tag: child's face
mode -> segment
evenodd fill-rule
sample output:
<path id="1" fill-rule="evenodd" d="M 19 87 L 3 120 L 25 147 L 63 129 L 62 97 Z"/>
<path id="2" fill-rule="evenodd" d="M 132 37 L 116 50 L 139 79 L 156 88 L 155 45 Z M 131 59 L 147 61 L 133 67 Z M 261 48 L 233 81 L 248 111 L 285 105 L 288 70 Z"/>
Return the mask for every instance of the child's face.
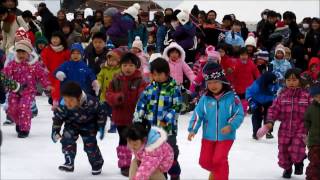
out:
<path id="1" fill-rule="evenodd" d="M 111 67 L 115 67 L 119 65 L 119 60 L 118 59 L 114 57 L 108 56 L 107 58 L 106 65 Z"/>
<path id="2" fill-rule="evenodd" d="M 313 98 L 316 102 L 320 104 L 320 94 L 318 94 L 313 97 Z"/>
<path id="3" fill-rule="evenodd" d="M 28 60 L 29 56 L 28 52 L 22 50 L 18 50 L 16 53 L 17 59 L 20 61 Z"/>
<path id="4" fill-rule="evenodd" d="M 291 89 L 295 89 L 299 87 L 300 86 L 300 82 L 298 78 L 294 75 L 292 75 L 287 79 L 285 79 L 285 83 L 287 88 Z"/>
<path id="5" fill-rule="evenodd" d="M 174 62 L 177 61 L 178 61 L 179 57 L 180 59 L 180 54 L 178 50 L 174 50 L 170 52 L 169 56 L 170 60 Z"/>
<path id="6" fill-rule="evenodd" d="M 155 41 L 155 39 L 153 35 L 149 35 L 148 38 L 148 42 L 149 44 L 153 44 Z"/>
<path id="7" fill-rule="evenodd" d="M 131 50 L 132 53 L 137 54 L 141 52 L 141 50 L 140 49 L 136 47 L 132 47 Z"/>
<path id="8" fill-rule="evenodd" d="M 233 25 L 232 28 L 234 32 L 241 32 L 241 26 L 237 25 Z"/>
<path id="9" fill-rule="evenodd" d="M 246 47 L 248 52 L 249 53 L 253 53 L 254 49 L 254 47 L 250 45 Z"/>
<path id="10" fill-rule="evenodd" d="M 81 55 L 80 51 L 74 50 L 73 50 L 71 54 L 71 60 L 74 61 L 80 61 L 82 56 Z"/>
<path id="11" fill-rule="evenodd" d="M 219 94 L 221 91 L 223 87 L 223 85 L 221 81 L 217 80 L 211 80 L 207 81 L 207 84 L 209 91 L 213 93 L 214 94 Z"/>
<path id="12" fill-rule="evenodd" d="M 317 70 L 318 70 L 320 65 L 316 64 L 312 64 L 310 68 L 311 72 L 317 72 Z"/>
<path id="13" fill-rule="evenodd" d="M 290 58 L 291 60 L 291 52 L 287 51 L 286 50 L 285 59 L 289 60 Z"/>
<path id="14" fill-rule="evenodd" d="M 104 47 L 105 47 L 105 43 L 102 39 L 96 38 L 94 40 L 93 38 L 92 44 L 93 42 L 93 46 L 96 52 L 100 52 L 103 51 Z"/>
<path id="15" fill-rule="evenodd" d="M 299 43 L 304 44 L 305 43 L 305 39 L 303 38 L 302 38 L 298 40 Z"/>
<path id="16" fill-rule="evenodd" d="M 53 36 L 51 39 L 51 44 L 54 46 L 59 46 L 61 43 L 61 39 L 59 37 Z"/>
<path id="17" fill-rule="evenodd" d="M 145 143 L 141 140 L 133 140 L 127 139 L 128 145 L 128 146 L 132 151 L 137 152 L 141 149 L 144 144 Z"/>
<path id="18" fill-rule="evenodd" d="M 63 33 L 65 34 L 69 34 L 71 30 L 69 26 L 64 26 L 62 29 Z"/>
<path id="19" fill-rule="evenodd" d="M 43 49 L 44 49 L 46 45 L 44 44 L 40 44 L 42 43 L 38 44 L 38 49 L 42 50 Z"/>
<path id="20" fill-rule="evenodd" d="M 156 82 L 162 83 L 167 81 L 169 77 L 168 76 L 167 74 L 163 72 L 159 73 L 155 71 L 151 73 L 152 79 Z"/>
<path id="21" fill-rule="evenodd" d="M 240 54 L 240 59 L 243 61 L 247 61 L 249 57 L 247 53 L 243 53 L 245 54 Z"/>
<path id="22" fill-rule="evenodd" d="M 130 76 L 134 74 L 137 69 L 136 65 L 135 65 L 132 63 L 125 63 L 121 65 L 121 69 L 122 73 L 126 76 Z"/>
<path id="23" fill-rule="evenodd" d="M 225 51 L 222 49 L 217 50 L 219 51 L 221 57 L 224 57 L 225 55 Z"/>
<path id="24" fill-rule="evenodd" d="M 68 108 L 66 109 L 72 110 L 77 108 L 80 107 L 80 98 L 73 97 L 67 96 L 62 97 L 64 98 L 64 102 L 66 107 Z"/>
<path id="25" fill-rule="evenodd" d="M 282 51 L 277 51 L 276 54 L 276 59 L 281 60 L 284 58 L 284 55 Z"/>

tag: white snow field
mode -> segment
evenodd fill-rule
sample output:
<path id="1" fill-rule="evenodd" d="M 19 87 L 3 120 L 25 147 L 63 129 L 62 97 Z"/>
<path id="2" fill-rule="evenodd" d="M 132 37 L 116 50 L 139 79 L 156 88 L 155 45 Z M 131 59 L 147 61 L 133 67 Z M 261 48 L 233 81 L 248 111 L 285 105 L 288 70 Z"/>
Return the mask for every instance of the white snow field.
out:
<path id="1" fill-rule="evenodd" d="M 98 142 L 105 161 L 102 174 L 98 176 L 91 176 L 91 168 L 83 148 L 81 137 L 78 141 L 78 152 L 75 162 L 75 171 L 72 173 L 66 173 L 58 170 L 58 166 L 65 162 L 61 149 L 61 143 L 54 144 L 51 140 L 50 136 L 51 132 L 51 121 L 52 113 L 45 97 L 37 97 L 37 103 L 39 110 L 39 115 L 33 121 L 30 136 L 25 139 L 18 139 L 14 126 L 1 126 L 4 136 L 3 143 L 1 147 L 1 174 L 0 179 L 4 180 L 9 179 L 26 179 L 39 180 L 48 179 L 52 180 L 75 179 L 102 179 L 106 180 L 121 179 L 127 179 L 121 176 L 117 164 L 116 147 L 118 144 L 118 134 L 106 134 L 105 139 Z M 230 166 L 230 180 L 252 180 L 256 179 L 267 180 L 274 180 L 281 179 L 282 169 L 277 166 L 277 139 L 269 140 L 263 139 L 257 142 L 251 138 L 251 120 L 248 115 L 237 133 L 237 138 L 231 150 L 229 158 Z M 187 127 L 191 113 L 179 117 L 179 127 L 178 144 L 180 148 L 180 154 L 179 159 L 182 170 L 181 179 L 208 179 L 208 172 L 200 168 L 198 161 L 201 138 L 201 131 L 192 142 L 187 141 Z M 291 180 L 305 179 L 305 176 L 293 176 Z M 1 125 L 5 118 L 5 113 L 1 109 Z M 279 128 L 277 124 L 275 129 Z M 305 160 L 305 164 L 309 163 Z"/>

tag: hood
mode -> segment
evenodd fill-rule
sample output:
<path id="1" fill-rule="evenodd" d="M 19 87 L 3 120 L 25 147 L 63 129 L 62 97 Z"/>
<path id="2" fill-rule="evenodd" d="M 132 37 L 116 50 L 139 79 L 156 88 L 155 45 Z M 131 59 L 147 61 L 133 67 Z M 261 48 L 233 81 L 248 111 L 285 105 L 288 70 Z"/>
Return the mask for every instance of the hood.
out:
<path id="1" fill-rule="evenodd" d="M 148 152 L 150 152 L 158 148 L 167 141 L 167 133 L 161 128 L 153 126 L 153 128 L 152 126 L 148 135 L 147 143 L 145 149 Z"/>
<path id="2" fill-rule="evenodd" d="M 34 48 L 33 51 L 29 54 L 29 58 L 28 63 L 30 65 L 32 65 L 39 61 L 39 55 L 35 52 Z M 20 63 L 20 60 L 19 62 L 16 56 L 16 53 L 14 47 L 12 47 L 9 49 L 9 53 L 11 51 L 13 54 L 14 52 L 15 61 L 18 63 Z"/>
<path id="3" fill-rule="evenodd" d="M 181 58 L 179 58 L 183 61 L 185 61 L 185 52 L 181 46 L 175 42 L 171 42 L 173 43 L 169 43 L 171 44 L 165 48 L 163 52 L 163 58 L 167 60 L 168 61 L 169 61 L 169 57 L 168 54 L 169 50 L 173 49 L 177 49 L 180 53 L 181 54 Z"/>
<path id="4" fill-rule="evenodd" d="M 308 67 L 309 71 L 310 70 L 312 65 L 317 64 L 320 66 L 320 59 L 316 57 L 312 57 L 309 62 Z"/>

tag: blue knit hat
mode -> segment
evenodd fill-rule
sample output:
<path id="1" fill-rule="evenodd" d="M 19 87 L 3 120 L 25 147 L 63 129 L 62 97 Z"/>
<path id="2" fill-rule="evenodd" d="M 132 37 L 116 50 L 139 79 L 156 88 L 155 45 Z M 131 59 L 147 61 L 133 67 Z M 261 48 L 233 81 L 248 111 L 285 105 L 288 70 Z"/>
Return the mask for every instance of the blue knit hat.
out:
<path id="1" fill-rule="evenodd" d="M 315 96 L 320 94 L 320 83 L 317 83 L 311 87 L 310 90 L 310 94 L 311 96 Z"/>
<path id="2" fill-rule="evenodd" d="M 71 51 L 71 52 L 75 50 L 79 51 L 81 54 L 82 55 L 84 55 L 84 50 L 81 44 L 79 43 L 75 43 L 73 44 L 72 44 L 70 49 Z"/>

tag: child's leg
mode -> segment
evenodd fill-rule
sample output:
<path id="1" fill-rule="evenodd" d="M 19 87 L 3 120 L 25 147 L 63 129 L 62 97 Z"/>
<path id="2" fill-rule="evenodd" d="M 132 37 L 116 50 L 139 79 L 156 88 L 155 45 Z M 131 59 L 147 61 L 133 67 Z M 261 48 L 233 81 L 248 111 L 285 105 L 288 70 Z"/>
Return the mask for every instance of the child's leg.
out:
<path id="1" fill-rule="evenodd" d="M 304 159 L 307 157 L 306 150 L 306 145 L 303 138 L 305 137 L 301 135 L 302 136 L 297 136 L 293 138 L 292 139 L 290 145 L 288 149 L 290 154 L 291 159 L 294 164 L 303 163 Z"/>
<path id="2" fill-rule="evenodd" d="M 101 154 L 100 150 L 97 144 L 97 141 L 96 136 L 97 132 L 93 130 L 89 130 L 87 131 L 80 131 L 80 134 L 83 140 L 84 146 L 84 150 L 87 154 L 89 161 L 92 167 L 92 169 L 97 170 L 101 169 L 103 165 L 104 161 Z"/>
<path id="3" fill-rule="evenodd" d="M 214 141 L 210 141 L 205 139 L 202 139 L 200 155 L 199 159 L 199 163 L 201 167 L 209 171 L 212 171 L 213 169 L 212 160 L 211 158 L 214 153 L 215 147 L 215 143 Z"/>
<path id="4" fill-rule="evenodd" d="M 22 96 L 19 103 L 19 115 L 18 117 L 19 121 L 19 125 L 20 131 L 27 132 L 29 132 L 31 127 L 31 123 L 32 113 L 31 109 L 32 103 L 34 99 L 34 96 L 30 95 L 32 96 Z"/>
<path id="5" fill-rule="evenodd" d="M 119 135 L 119 146 L 117 148 L 118 163 L 118 167 L 122 169 L 125 168 L 129 168 L 131 163 L 132 155 L 131 151 L 130 150 L 127 146 L 127 142 L 125 137 L 124 135 L 124 131 L 126 128 L 126 126 L 117 126 L 117 130 Z"/>
<path id="6" fill-rule="evenodd" d="M 220 141 L 216 142 L 215 147 L 215 149 L 212 160 L 213 170 L 214 178 L 218 180 L 228 180 L 229 172 L 228 155 L 233 143 L 233 141 L 231 140 L 226 140 L 224 141 Z"/>
<path id="7" fill-rule="evenodd" d="M 76 154 L 77 150 L 77 146 L 76 142 L 78 138 L 79 134 L 78 130 L 71 128 L 65 127 L 65 129 L 63 131 L 62 137 L 60 143 L 61 141 L 62 147 L 62 151 L 65 156 L 66 165 L 67 164 L 74 165 L 74 161 Z"/>
<path id="8" fill-rule="evenodd" d="M 291 159 L 289 150 L 290 144 L 291 139 L 282 135 L 280 135 L 278 141 L 278 150 L 279 148 L 278 157 L 278 163 L 280 167 L 286 170 L 287 170 L 291 169 L 293 164 Z"/>
<path id="9" fill-rule="evenodd" d="M 260 127 L 261 129 L 263 117 L 262 112 L 262 108 L 259 104 L 257 107 L 258 108 L 253 109 L 252 112 L 252 119 L 253 133 L 253 137 L 256 137 L 257 132 Z"/>
<path id="10" fill-rule="evenodd" d="M 316 145 L 318 146 L 313 146 L 309 148 L 308 158 L 310 162 L 307 168 L 306 173 L 306 180 L 319 180 L 320 178 L 320 145 Z"/>
<path id="11" fill-rule="evenodd" d="M 172 136 L 168 136 L 167 141 L 168 143 L 172 148 L 174 152 L 174 161 L 171 167 L 168 172 L 171 177 L 172 180 L 174 179 L 178 179 L 180 175 L 181 171 L 180 165 L 178 161 L 179 151 L 179 147 L 178 149 L 176 135 L 170 135 Z"/>
<path id="12" fill-rule="evenodd" d="M 20 100 L 19 96 L 18 96 L 14 94 L 10 94 L 8 98 L 8 106 L 7 113 L 10 118 L 15 122 L 18 127 L 19 125 L 18 117 L 19 111 L 19 104 Z"/>

